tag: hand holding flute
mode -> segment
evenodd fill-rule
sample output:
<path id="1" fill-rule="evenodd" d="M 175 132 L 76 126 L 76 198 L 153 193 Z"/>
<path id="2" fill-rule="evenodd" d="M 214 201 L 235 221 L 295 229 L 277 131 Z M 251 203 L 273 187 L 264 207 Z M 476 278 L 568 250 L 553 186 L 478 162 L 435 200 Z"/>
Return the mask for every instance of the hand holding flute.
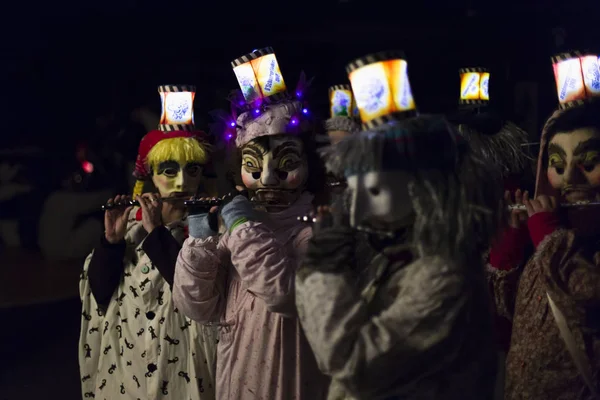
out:
<path id="1" fill-rule="evenodd" d="M 113 199 L 109 199 L 106 204 L 107 208 L 102 208 L 108 211 L 104 214 L 105 238 L 110 244 L 116 244 L 124 240 L 127 227 L 129 213 L 133 207 L 132 200 L 129 196 L 122 195 L 118 195 Z M 114 207 L 115 204 L 129 204 L 126 206 Z"/>

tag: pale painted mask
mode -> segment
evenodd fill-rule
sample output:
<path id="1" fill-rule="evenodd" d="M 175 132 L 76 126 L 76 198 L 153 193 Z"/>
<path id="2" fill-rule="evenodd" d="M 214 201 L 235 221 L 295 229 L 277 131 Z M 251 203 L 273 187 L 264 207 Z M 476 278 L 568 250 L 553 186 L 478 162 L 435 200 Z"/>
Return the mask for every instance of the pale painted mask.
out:
<path id="1" fill-rule="evenodd" d="M 175 161 L 164 161 L 159 163 L 157 168 L 153 173 L 152 180 L 162 197 L 189 197 L 195 195 L 198 189 L 202 179 L 202 172 L 203 168 L 201 164 L 197 163 L 190 163 L 183 165 Z"/>
<path id="2" fill-rule="evenodd" d="M 411 198 L 408 188 L 409 183 L 413 178 L 408 172 L 397 170 L 376 171 L 347 175 L 348 193 L 350 204 L 350 225 L 355 228 L 377 233 L 389 234 L 397 231 L 411 224 L 413 220 L 413 211 Z"/>
<path id="3" fill-rule="evenodd" d="M 560 192 L 562 201 L 570 203 L 581 201 L 600 201 L 600 131 L 592 128 L 582 128 L 567 132 L 558 132 L 553 136 L 548 145 L 548 160 L 547 177 L 552 187 Z"/>
<path id="4" fill-rule="evenodd" d="M 290 205 L 296 201 L 304 189 L 308 176 L 308 164 L 301 139 L 288 135 L 271 135 L 260 137 L 249 142 L 242 147 L 241 152 L 242 159 L 241 172 L 241 177 L 245 187 L 251 191 L 258 200 L 281 205 Z"/>

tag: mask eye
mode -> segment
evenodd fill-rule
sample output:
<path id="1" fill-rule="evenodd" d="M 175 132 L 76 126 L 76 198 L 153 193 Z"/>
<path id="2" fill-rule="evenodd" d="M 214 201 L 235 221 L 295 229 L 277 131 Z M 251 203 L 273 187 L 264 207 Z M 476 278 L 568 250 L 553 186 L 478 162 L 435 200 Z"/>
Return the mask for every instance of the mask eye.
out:
<path id="1" fill-rule="evenodd" d="M 376 187 L 372 187 L 368 189 L 370 193 L 374 196 L 376 196 L 380 194 L 380 189 Z"/>
<path id="2" fill-rule="evenodd" d="M 174 168 L 166 168 L 163 172 L 164 175 L 169 176 L 176 176 L 178 172 L 178 170 Z"/>

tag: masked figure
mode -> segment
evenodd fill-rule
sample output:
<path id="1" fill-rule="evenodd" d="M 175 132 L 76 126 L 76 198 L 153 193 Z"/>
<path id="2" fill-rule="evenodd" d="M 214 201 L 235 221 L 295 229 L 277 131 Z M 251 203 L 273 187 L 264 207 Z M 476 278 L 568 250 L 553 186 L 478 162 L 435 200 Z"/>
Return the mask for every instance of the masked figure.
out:
<path id="1" fill-rule="evenodd" d="M 208 161 L 210 148 L 203 133 L 194 130 L 191 110 L 194 88 L 162 85 L 159 89 L 163 98 L 163 115 L 159 129 L 148 133 L 141 141 L 135 175 L 138 180 L 134 194 L 141 207 L 115 206 L 119 203 L 131 201 L 128 196 L 117 196 L 106 204 L 115 207 L 105 212 L 105 232 L 100 246 L 95 249 L 86 261 L 80 285 L 80 293 L 83 304 L 83 315 L 79 349 L 79 356 L 83 397 L 119 399 L 215 399 L 214 380 L 217 333 L 215 327 L 203 326 L 191 321 L 178 311 L 172 300 L 171 293 L 176 259 L 182 243 L 187 236 L 187 216 L 183 201 L 196 193 L 203 175 L 204 166 Z M 141 194 L 145 180 L 151 180 L 157 192 Z"/>
<path id="2" fill-rule="evenodd" d="M 323 372 L 333 377 L 328 399 L 492 399 L 496 365 L 487 292 L 481 254 L 495 230 L 501 196 L 499 188 L 485 181 L 489 171 L 484 163 L 469 153 L 467 145 L 443 117 L 431 116 L 407 117 L 416 115 L 414 104 L 407 109 L 384 112 L 382 117 L 369 118 L 369 109 L 361 110 L 364 126 L 371 126 L 369 130 L 352 136 L 331 147 L 326 159 L 327 170 L 346 176 L 349 216 L 321 213 L 315 226 L 318 230 L 309 243 L 306 259 L 296 276 L 296 299 L 300 320 Z M 356 230 L 369 233 L 372 245 L 379 250 L 366 270 L 359 268 Z M 386 54 L 376 54 L 366 60 L 383 58 L 392 70 L 389 79 L 401 79 L 400 86 L 408 87 L 408 76 L 400 75 L 405 61 Z M 363 89 L 360 77 L 372 86 L 376 76 L 368 81 L 359 69 L 349 76 L 356 94 Z M 361 105 L 375 104 L 367 97 Z M 366 69 L 373 65 L 357 62 Z"/>
<path id="3" fill-rule="evenodd" d="M 525 196 L 522 201 L 525 206 L 529 233 L 536 252 L 523 266 L 523 260 L 517 260 L 510 271 L 489 270 L 489 276 L 494 290 L 496 311 L 513 320 L 512 337 L 507 359 L 505 399 L 539 398 L 588 399 L 598 397 L 597 377 L 600 366 L 600 341 L 596 320 L 600 281 L 599 265 L 600 257 L 600 214 L 597 206 L 572 207 L 578 202 L 600 202 L 600 106 L 598 102 L 579 98 L 569 99 L 571 87 L 561 87 L 564 78 L 557 77 L 561 109 L 555 112 L 546 123 L 541 136 L 535 198 Z M 555 72 L 562 75 L 562 61 L 585 64 L 583 58 L 576 56 L 556 60 Z M 514 243 L 513 252 L 521 252 L 526 242 Z M 581 70 L 577 69 L 579 75 L 571 78 L 581 78 Z"/>
<path id="4" fill-rule="evenodd" d="M 513 123 L 504 119 L 489 107 L 490 96 L 489 91 L 490 73 L 484 68 L 464 68 L 459 71 L 461 79 L 461 86 L 458 112 L 452 114 L 449 118 L 458 128 L 459 133 L 469 144 L 471 149 L 492 168 L 497 169 L 497 185 L 504 188 L 506 197 L 523 185 L 523 177 L 529 178 L 532 162 L 522 146 L 528 142 L 528 134 Z M 513 243 L 527 241 L 529 236 L 526 225 L 515 215 L 510 215 L 508 226 L 503 226 L 499 235 L 485 254 L 485 258 L 495 268 L 505 270 L 514 267 L 514 259 L 521 260 L 524 254 L 513 252 Z M 511 324 L 506 318 L 497 317 L 495 322 L 499 351 L 499 365 L 496 398 L 503 399 L 504 375 L 504 362 L 510 341 Z M 528 181 L 533 184 L 532 176 Z M 529 248 L 524 250 L 531 252 Z"/>
<path id="5" fill-rule="evenodd" d="M 294 282 L 296 269 L 305 252 L 311 229 L 296 220 L 310 210 L 313 197 L 310 185 L 318 181 L 317 161 L 308 112 L 301 101 L 285 97 L 285 86 L 271 49 L 262 49 L 234 61 L 234 66 L 244 67 L 252 59 L 257 69 L 256 74 L 261 75 L 261 65 L 274 73 L 260 91 L 264 94 L 278 82 L 280 91 L 267 98 L 258 97 L 263 104 L 252 103 L 254 92 L 243 84 L 243 71 L 235 70 L 246 98 L 242 103 L 255 106 L 232 120 L 236 133 L 235 142 L 240 154 L 238 185 L 243 185 L 254 201 L 239 195 L 219 210 L 226 231 L 220 238 L 211 224 L 215 214 L 200 214 L 190 217 L 190 239 L 186 241 L 180 253 L 175 274 L 174 297 L 176 304 L 185 315 L 199 322 L 213 322 L 221 325 L 217 361 L 217 398 L 225 400 L 242 399 L 324 399 L 328 381 L 319 371 L 295 313 Z M 296 91 L 297 97 L 303 93 L 302 84 Z M 222 133 L 233 138 L 233 130 Z M 258 203 L 262 210 L 254 209 Z"/>

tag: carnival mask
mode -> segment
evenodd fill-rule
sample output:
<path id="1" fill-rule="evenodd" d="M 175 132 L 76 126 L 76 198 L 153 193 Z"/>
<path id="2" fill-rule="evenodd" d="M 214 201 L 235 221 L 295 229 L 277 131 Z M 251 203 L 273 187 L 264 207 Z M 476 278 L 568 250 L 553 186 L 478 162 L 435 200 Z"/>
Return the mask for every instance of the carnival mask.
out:
<path id="1" fill-rule="evenodd" d="M 408 185 L 412 177 L 408 172 L 396 170 L 389 171 L 377 171 L 354 174 L 347 177 L 348 193 L 350 200 L 350 224 L 354 228 L 387 235 L 392 234 L 411 224 L 413 220 L 413 211 L 411 197 L 408 190 Z"/>
<path id="2" fill-rule="evenodd" d="M 299 138 L 287 135 L 271 135 L 260 137 L 251 141 L 242 147 L 242 157 L 241 176 L 244 184 L 256 197 L 260 201 L 282 205 L 289 205 L 295 202 L 301 194 L 306 183 L 308 175 L 308 165 L 302 142 Z"/>
<path id="3" fill-rule="evenodd" d="M 202 165 L 199 163 L 189 163 L 182 165 L 175 161 L 165 161 L 159 163 L 157 168 L 153 173 L 152 181 L 159 191 L 162 197 L 189 197 L 196 194 L 202 178 Z"/>
<path id="4" fill-rule="evenodd" d="M 563 200 L 570 203 L 581 201 L 600 201 L 600 131 L 592 128 L 582 128 L 567 132 L 559 132 L 553 136 L 548 145 L 548 161 L 547 176 L 550 183 L 553 188 L 560 191 Z"/>

